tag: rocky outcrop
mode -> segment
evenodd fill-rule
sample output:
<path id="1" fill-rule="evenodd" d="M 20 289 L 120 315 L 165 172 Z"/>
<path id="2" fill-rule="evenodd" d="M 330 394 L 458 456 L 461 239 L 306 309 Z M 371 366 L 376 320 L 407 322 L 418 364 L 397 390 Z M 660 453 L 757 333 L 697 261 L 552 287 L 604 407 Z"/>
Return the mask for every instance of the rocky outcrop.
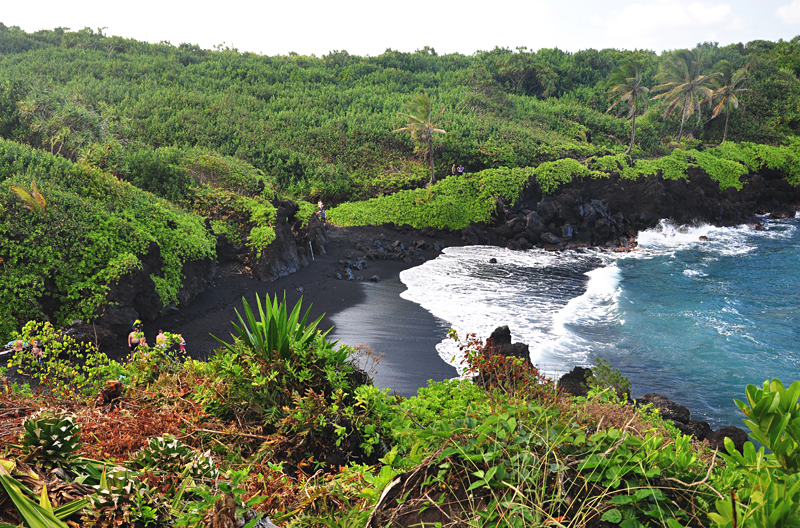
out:
<path id="1" fill-rule="evenodd" d="M 266 247 L 258 257 L 251 260 L 251 272 L 254 279 L 265 281 L 271 281 L 297 271 L 302 265 L 297 245 L 290 225 L 287 220 L 288 216 L 296 214 L 296 207 L 288 208 L 282 203 L 277 209 L 277 215 L 274 227 L 276 239 Z"/>
<path id="2" fill-rule="evenodd" d="M 93 327 L 79 333 L 92 336 L 99 327 L 99 335 L 126 335 L 130 330 L 134 320 L 151 321 L 160 315 L 187 305 L 214 280 L 219 264 L 232 264 L 243 270 L 248 264 L 253 278 L 264 281 L 270 281 L 298 270 L 314 259 L 313 254 L 325 254 L 327 239 L 324 225 L 314 216 L 306 227 L 294 217 L 299 209 L 291 200 L 278 203 L 275 227 L 276 239 L 257 258 L 253 250 L 240 241 L 231 241 L 224 235 L 218 235 L 216 248 L 217 260 L 209 259 L 185 262 L 182 270 L 183 284 L 177 295 L 177 305 L 164 306 L 156 291 L 152 276 L 158 277 L 162 276 L 163 261 L 158 245 L 152 242 L 145 254 L 139 257 L 143 267 L 114 283 L 106 297 L 107 303 L 102 307 Z"/>
<path id="3" fill-rule="evenodd" d="M 671 423 L 684 434 L 695 436 L 698 440 L 704 440 L 711 431 L 710 425 L 706 422 L 691 419 L 689 409 L 682 405 L 674 402 L 662 395 L 657 393 L 649 393 L 636 400 L 637 405 L 643 405 L 652 404 L 653 408 L 658 409 L 661 417 Z"/>
<path id="4" fill-rule="evenodd" d="M 356 276 L 358 273 L 369 268 L 369 261 L 380 260 L 398 260 L 408 263 L 425 261 L 422 251 L 429 250 L 441 251 L 445 246 L 436 242 L 432 243 L 420 239 L 405 243 L 399 240 L 391 241 L 382 234 L 379 238 L 355 242 L 354 247 L 361 256 L 356 257 L 355 252 L 347 255 L 345 259 L 339 260 L 340 269 L 334 272 L 334 277 L 343 280 L 350 280 L 363 279 L 363 275 Z M 386 223 L 386 227 L 392 227 L 402 234 L 418 235 L 422 233 L 428 233 L 424 236 L 434 237 L 439 232 L 434 228 L 426 228 L 420 231 L 416 230 L 410 226 L 394 226 Z M 374 282 L 379 282 L 381 278 L 376 275 L 368 279 Z"/>
<path id="5" fill-rule="evenodd" d="M 99 316 L 95 322 L 96 326 L 103 328 L 116 335 L 128 334 L 134 320 L 152 321 L 167 308 L 156 293 L 155 284 L 151 276 L 162 277 L 163 261 L 159 246 L 153 241 L 145 254 L 139 257 L 142 265 L 140 269 L 123 277 L 111 286 L 106 298 L 106 303 L 100 310 Z M 193 300 L 199 293 L 203 291 L 216 273 L 216 263 L 210 259 L 187 262 L 183 268 L 184 282 L 177 295 L 180 306 L 184 306 Z"/>
<path id="6" fill-rule="evenodd" d="M 523 343 L 512 343 L 511 334 L 510 330 L 508 326 L 502 326 L 495 329 L 487 340 L 486 345 L 487 349 L 492 353 L 502 355 L 508 357 L 515 357 L 524 360 L 529 366 L 533 366 L 530 360 L 530 354 L 528 345 Z"/>
<path id="7" fill-rule="evenodd" d="M 461 239 L 470 244 L 486 244 L 503 246 L 512 249 L 526 249 L 536 246 L 551 249 L 562 249 L 592 246 L 614 247 L 624 252 L 634 246 L 636 233 L 655 226 L 661 219 L 670 219 L 679 224 L 707 222 L 719 225 L 756 224 L 755 215 L 771 212 L 781 218 L 793 216 L 795 207 L 800 205 L 800 187 L 794 188 L 778 174 L 767 171 L 743 177 L 744 188 L 740 191 L 730 188 L 720 192 L 719 184 L 698 168 L 689 168 L 688 180 L 666 180 L 654 175 L 634 181 L 620 178 L 619 173 L 612 173 L 609 178 L 574 181 L 564 185 L 551 195 L 543 195 L 535 182 L 531 182 L 512 208 L 498 202 L 495 220 L 490 223 L 473 223 L 461 230 Z"/>
<path id="8" fill-rule="evenodd" d="M 557 389 L 561 391 L 575 396 L 586 397 L 589 389 L 585 379 L 592 376 L 592 370 L 585 367 L 575 366 L 572 371 L 562 376 L 557 383 Z"/>
<path id="9" fill-rule="evenodd" d="M 710 433 L 705 437 L 711 449 L 718 449 L 724 453 L 728 453 L 724 445 L 724 440 L 726 437 L 732 440 L 736 450 L 742 453 L 745 442 L 749 441 L 748 434 L 743 430 L 734 426 L 725 426 L 716 431 Z"/>

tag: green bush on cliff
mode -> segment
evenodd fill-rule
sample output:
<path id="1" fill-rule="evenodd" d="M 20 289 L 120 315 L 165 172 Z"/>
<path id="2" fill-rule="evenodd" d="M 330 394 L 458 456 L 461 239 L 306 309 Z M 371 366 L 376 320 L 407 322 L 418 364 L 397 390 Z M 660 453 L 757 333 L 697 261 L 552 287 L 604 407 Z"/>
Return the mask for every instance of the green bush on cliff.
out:
<path id="1" fill-rule="evenodd" d="M 111 283 L 140 266 L 139 258 L 148 252 L 153 244 L 159 249 L 163 265 L 154 277 L 163 304 L 174 303 L 182 281 L 182 267 L 186 261 L 213 257 L 214 242 L 205 229 L 201 218 L 181 211 L 167 202 L 135 188 L 100 170 L 86 167 L 13 142 L 0 140 L 0 237 L 5 241 L 0 248 L 0 307 L 1 312 L 0 333 L 5 336 L 23 320 L 48 318 L 58 325 L 76 318 L 90 320 L 102 304 Z M 27 210 L 10 189 L 11 184 L 29 188 L 34 180 L 48 202 L 43 215 Z"/>
<path id="2" fill-rule="evenodd" d="M 397 224 L 409 224 L 418 228 L 429 226 L 441 228 L 448 227 L 455 229 L 466 227 L 472 221 L 488 221 L 495 214 L 498 199 L 510 204 L 515 202 L 533 174 L 533 169 L 519 169 L 502 168 L 487 170 L 464 177 L 447 177 L 427 189 L 418 189 L 398 192 L 390 195 L 361 202 L 346 203 L 329 210 L 330 221 L 339 225 L 359 225 L 393 222 Z"/>
<path id="3" fill-rule="evenodd" d="M 608 177 L 605 172 L 591 170 L 577 160 L 570 158 L 565 158 L 556 161 L 543 163 L 535 168 L 535 174 L 536 180 L 543 193 L 547 194 L 551 194 L 562 185 L 570 182 L 576 179 L 589 178 Z"/>

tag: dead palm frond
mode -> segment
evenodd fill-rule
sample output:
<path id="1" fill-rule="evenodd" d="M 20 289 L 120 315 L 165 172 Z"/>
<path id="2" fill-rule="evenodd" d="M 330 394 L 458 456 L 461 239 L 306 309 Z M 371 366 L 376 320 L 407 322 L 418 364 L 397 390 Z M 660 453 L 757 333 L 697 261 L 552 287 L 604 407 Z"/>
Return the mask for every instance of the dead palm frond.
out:
<path id="1" fill-rule="evenodd" d="M 32 191 L 31 192 L 20 186 L 12 184 L 11 189 L 22 201 L 24 207 L 38 214 L 44 214 L 46 208 L 47 202 L 43 195 L 40 192 L 35 182 L 31 182 Z"/>

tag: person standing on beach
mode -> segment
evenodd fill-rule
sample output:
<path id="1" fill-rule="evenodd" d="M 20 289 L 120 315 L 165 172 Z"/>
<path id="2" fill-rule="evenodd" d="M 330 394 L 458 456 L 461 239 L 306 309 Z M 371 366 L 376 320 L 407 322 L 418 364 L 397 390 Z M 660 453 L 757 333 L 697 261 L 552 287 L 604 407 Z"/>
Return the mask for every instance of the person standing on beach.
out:
<path id="1" fill-rule="evenodd" d="M 326 222 L 327 216 L 322 200 L 319 200 L 318 203 L 319 213 L 319 217 L 322 222 Z"/>
<path id="2" fill-rule="evenodd" d="M 166 348 L 167 346 L 167 337 L 164 335 L 163 330 L 159 329 L 159 331 L 156 337 L 156 345 L 157 347 Z"/>
<path id="3" fill-rule="evenodd" d="M 456 174 L 456 164 L 454 163 L 451 168 L 451 175 L 455 176 Z"/>
<path id="4" fill-rule="evenodd" d="M 463 165 L 459 165 L 457 168 L 457 173 L 459 176 L 463 176 L 464 172 L 465 169 L 464 169 Z"/>
<path id="5" fill-rule="evenodd" d="M 180 334 L 179 333 L 178 337 L 180 340 L 180 349 L 181 353 L 185 354 L 186 352 L 185 345 L 186 347 L 186 342 L 184 337 Z"/>
<path id="6" fill-rule="evenodd" d="M 132 352 L 139 346 L 140 342 L 141 330 L 139 326 L 134 326 L 132 331 L 129 333 L 128 338 L 129 351 Z"/>

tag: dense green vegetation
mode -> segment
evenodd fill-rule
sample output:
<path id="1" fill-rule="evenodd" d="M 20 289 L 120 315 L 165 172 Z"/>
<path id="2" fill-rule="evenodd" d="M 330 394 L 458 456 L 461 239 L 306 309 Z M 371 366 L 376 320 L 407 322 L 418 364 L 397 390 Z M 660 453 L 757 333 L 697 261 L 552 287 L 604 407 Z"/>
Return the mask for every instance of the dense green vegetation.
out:
<path id="1" fill-rule="evenodd" d="M 3 240 L 0 252 L 0 333 L 7 335 L 24 319 L 51 319 L 61 324 L 70 318 L 81 317 L 90 319 L 101 304 L 111 282 L 141 266 L 140 258 L 154 242 L 160 248 L 164 263 L 162 275 L 154 277 L 158 293 L 165 305 L 174 302 L 182 281 L 181 270 L 185 261 L 213 256 L 214 241 L 205 229 L 201 218 L 183 211 L 168 202 L 122 182 L 107 172 L 71 163 L 67 160 L 12 142 L 0 140 L 0 236 Z M 27 209 L 10 189 L 13 183 L 29 190 L 34 181 L 48 202 L 42 213 Z"/>
<path id="2" fill-rule="evenodd" d="M 577 527 L 602 521 L 625 528 L 643 526 L 726 526 L 781 527 L 795 526 L 800 500 L 798 449 L 800 442 L 800 381 L 786 388 L 777 380 L 746 389 L 746 402 L 738 402 L 755 439 L 771 450 L 771 455 L 748 442 L 739 454 L 728 439 L 725 452 L 713 453 L 659 418 L 658 411 L 627 405 L 627 378 L 601 362 L 586 399 L 557 394 L 552 383 L 520 359 L 498 356 L 473 337 L 463 344 L 470 372 L 478 378 L 431 383 L 411 399 L 397 398 L 370 385 L 354 366 L 354 349 L 336 346 L 304 319 L 298 327 L 300 304 L 291 310 L 275 298 L 254 313 L 246 306 L 235 339 L 208 362 L 185 361 L 169 349 L 141 347 L 129 361 L 74 364 L 74 374 L 87 381 L 123 376 L 125 392 L 117 381 L 106 384 L 110 399 L 99 398 L 104 414 L 88 408 L 97 390 L 75 391 L 69 377 L 44 373 L 25 351 L 10 362 L 51 388 L 49 397 L 34 396 L 26 386 L 9 385 L 0 394 L 0 436 L 3 440 L 0 470 L 0 522 L 37 528 L 64 527 L 67 520 L 91 526 L 232 526 L 250 510 L 267 515 L 287 527 L 363 526 L 376 509 L 381 527 L 458 521 L 467 526 L 513 527 L 550 525 Z M 75 344 L 58 338 L 48 325 L 27 324 L 19 338 L 39 341 L 48 362 Z M 383 494 L 398 485 L 392 499 Z"/>
<path id="3" fill-rule="evenodd" d="M 154 242 L 166 260 L 154 279 L 164 305 L 174 302 L 185 261 L 214 256 L 213 235 L 248 245 L 256 259 L 275 238 L 276 199 L 290 197 L 301 203 L 297 218 L 307 224 L 317 198 L 343 204 L 331 210 L 331 220 L 344 225 L 388 222 L 456 228 L 493 217 L 497 199 L 511 203 L 532 180 L 547 194 L 567 182 L 619 172 L 625 179 L 657 174 L 665 178 L 686 178 L 689 166 L 700 166 L 724 187 L 741 187 L 741 175 L 765 167 L 779 171 L 794 184 L 800 183 L 796 135 L 800 126 L 800 50 L 799 42 L 755 42 L 721 47 L 707 42 L 694 49 L 659 55 L 651 51 L 587 50 L 576 53 L 497 49 L 469 55 L 438 55 L 429 47 L 410 54 L 389 50 L 377 57 L 356 57 L 339 50 L 324 56 L 265 57 L 230 49 L 204 50 L 192 45 L 148 44 L 85 29 L 75 32 L 59 29 L 29 33 L 0 24 L 0 204 L 0 229 L 9 242 L 0 246 L 0 334 L 33 317 L 61 324 L 72 318 L 90 319 L 102 302 L 109 284 L 135 268 Z M 454 162 L 466 166 L 468 179 L 449 178 L 424 190 L 425 183 L 448 174 Z M 627 116 L 609 113 L 615 103 Z M 663 92 L 660 99 L 648 99 L 650 93 Z"/>
<path id="4" fill-rule="evenodd" d="M 432 146 L 439 175 L 447 173 L 453 163 L 463 163 L 471 173 L 500 166 L 525 167 L 565 157 L 583 157 L 621 152 L 631 133 L 631 121 L 605 114 L 611 103 L 605 81 L 611 71 L 626 60 L 636 60 L 641 84 L 653 88 L 665 78 L 655 79 L 681 56 L 647 51 L 587 50 L 572 54 L 549 48 L 537 51 L 497 49 L 466 56 L 455 54 L 440 56 L 428 48 L 410 54 L 390 50 L 378 57 L 359 57 L 336 51 L 322 57 L 297 56 L 265 57 L 230 49 L 202 50 L 193 45 L 150 44 L 109 36 L 87 29 L 75 33 L 59 29 L 30 34 L 0 26 L 0 134 L 73 157 L 86 156 L 91 145 L 124 144 L 124 151 L 168 147 L 203 147 L 244 160 L 263 172 L 270 186 L 301 196 L 337 200 L 371 196 L 424 182 L 423 160 L 412 158 L 414 142 L 408 135 L 391 133 L 404 123 L 395 113 L 422 91 L 429 94 L 432 108 L 446 108 L 447 134 L 436 137 Z M 734 109 L 730 113 L 730 140 L 778 144 L 800 127 L 800 50 L 796 39 L 789 42 L 758 41 L 722 47 L 706 42 L 691 53 L 695 69 L 716 81 L 711 69 L 724 59 L 733 73 L 747 66 L 747 91 L 736 94 L 746 112 Z M 687 114 L 678 111 L 663 119 L 664 105 L 656 101 L 637 120 L 636 157 L 663 155 Z M 725 121 L 721 118 L 709 121 L 685 120 L 684 134 L 690 134 L 697 142 L 718 143 L 724 135 Z M 112 167 L 126 177 L 125 167 Z"/>

